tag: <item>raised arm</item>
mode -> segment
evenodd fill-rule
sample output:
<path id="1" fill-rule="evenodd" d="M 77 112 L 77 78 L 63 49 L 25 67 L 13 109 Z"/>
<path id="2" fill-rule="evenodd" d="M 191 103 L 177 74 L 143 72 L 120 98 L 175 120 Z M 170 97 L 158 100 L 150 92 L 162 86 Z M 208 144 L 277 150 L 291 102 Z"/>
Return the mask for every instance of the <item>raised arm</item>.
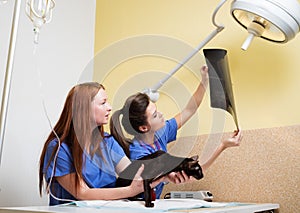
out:
<path id="1" fill-rule="evenodd" d="M 193 95 L 188 102 L 184 109 L 179 113 L 175 116 L 176 121 L 177 123 L 178 129 L 182 127 L 195 113 L 200 105 L 204 96 L 208 83 L 208 67 L 206 66 L 202 66 L 201 71 L 201 75 L 202 79 L 199 85 Z"/>

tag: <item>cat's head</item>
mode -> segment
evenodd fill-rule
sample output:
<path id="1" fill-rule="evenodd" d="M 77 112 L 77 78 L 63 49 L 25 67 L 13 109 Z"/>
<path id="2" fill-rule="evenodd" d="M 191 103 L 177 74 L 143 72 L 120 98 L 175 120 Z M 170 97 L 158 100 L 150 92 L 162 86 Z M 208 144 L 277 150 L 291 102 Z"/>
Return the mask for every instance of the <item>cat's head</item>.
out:
<path id="1" fill-rule="evenodd" d="M 197 155 L 189 158 L 187 158 L 185 160 L 185 162 L 183 166 L 183 169 L 188 176 L 192 176 L 198 180 L 203 178 L 202 168 L 198 162 L 198 157 Z"/>

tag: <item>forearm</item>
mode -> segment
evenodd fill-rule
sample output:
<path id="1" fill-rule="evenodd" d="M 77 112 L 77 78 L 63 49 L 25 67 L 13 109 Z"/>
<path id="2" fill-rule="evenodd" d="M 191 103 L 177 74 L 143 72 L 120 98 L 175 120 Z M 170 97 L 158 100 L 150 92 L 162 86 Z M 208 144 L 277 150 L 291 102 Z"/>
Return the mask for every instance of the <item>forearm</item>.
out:
<path id="1" fill-rule="evenodd" d="M 222 142 L 213 153 L 208 159 L 207 161 L 202 164 L 201 163 L 201 167 L 204 174 L 207 170 L 219 156 L 225 149 L 224 145 L 223 144 Z"/>
<path id="2" fill-rule="evenodd" d="M 207 88 L 209 79 L 208 74 L 208 70 L 207 66 L 202 66 L 201 69 L 201 81 L 199 85 L 185 108 L 185 110 L 189 116 L 193 115 L 196 111 L 197 109 L 200 105 L 203 99 L 206 89 Z"/>
<path id="3" fill-rule="evenodd" d="M 136 195 L 142 192 L 143 188 L 138 185 L 131 185 L 126 187 L 112 188 L 89 188 L 83 179 L 80 180 L 78 186 L 75 182 L 75 173 L 70 173 L 72 174 L 64 175 L 66 176 L 56 177 L 56 178 L 60 185 L 77 199 L 80 200 L 101 200 L 99 199 L 109 200 L 125 198 L 131 197 Z"/>
<path id="4" fill-rule="evenodd" d="M 127 198 L 132 197 L 139 193 L 132 189 L 131 188 L 130 186 L 126 186 L 128 187 L 110 188 L 89 188 L 78 192 L 76 198 L 79 200 L 113 200 Z"/>
<path id="5" fill-rule="evenodd" d="M 206 88 L 206 86 L 204 82 L 201 82 L 197 88 L 193 95 L 189 101 L 186 107 L 186 110 L 192 112 L 194 114 L 196 110 L 197 110 L 201 103 L 205 94 Z"/>
<path id="6" fill-rule="evenodd" d="M 226 149 L 230 147 L 237 147 L 239 146 L 243 136 L 241 131 L 235 131 L 233 135 L 231 137 L 224 139 L 206 162 L 201 165 L 203 171 L 206 171 L 212 164 L 221 153 Z"/>
<path id="7" fill-rule="evenodd" d="M 185 120 L 187 120 L 194 115 L 197 110 L 199 107 L 202 101 L 206 90 L 205 85 L 201 82 L 194 93 L 192 97 L 191 97 L 184 110 L 185 111 L 184 116 L 186 117 Z"/>
<path id="8" fill-rule="evenodd" d="M 188 102 L 186 106 L 181 113 L 180 113 L 175 117 L 177 121 L 178 127 L 179 128 L 183 125 L 194 115 L 201 103 L 203 99 L 206 89 L 205 84 L 201 82 L 197 88 L 193 95 Z"/>

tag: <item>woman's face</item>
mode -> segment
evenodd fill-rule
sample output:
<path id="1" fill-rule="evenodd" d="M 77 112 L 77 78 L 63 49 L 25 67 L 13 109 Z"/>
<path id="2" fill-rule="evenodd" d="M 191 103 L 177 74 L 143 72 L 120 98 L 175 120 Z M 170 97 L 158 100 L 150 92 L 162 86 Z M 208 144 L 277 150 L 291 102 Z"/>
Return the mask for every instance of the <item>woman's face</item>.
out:
<path id="1" fill-rule="evenodd" d="M 150 102 L 146 110 L 147 120 L 149 124 L 151 127 L 151 131 L 156 131 L 165 126 L 165 120 L 162 113 L 158 111 L 156 105 L 154 103 Z"/>
<path id="2" fill-rule="evenodd" d="M 99 127 L 101 125 L 107 124 L 109 120 L 109 116 L 111 112 L 112 108 L 110 104 L 109 104 L 107 100 L 108 98 L 106 93 L 105 90 L 101 88 L 98 92 L 94 98 L 94 99 L 92 102 L 92 112 L 94 116 L 94 119 L 96 123 Z"/>

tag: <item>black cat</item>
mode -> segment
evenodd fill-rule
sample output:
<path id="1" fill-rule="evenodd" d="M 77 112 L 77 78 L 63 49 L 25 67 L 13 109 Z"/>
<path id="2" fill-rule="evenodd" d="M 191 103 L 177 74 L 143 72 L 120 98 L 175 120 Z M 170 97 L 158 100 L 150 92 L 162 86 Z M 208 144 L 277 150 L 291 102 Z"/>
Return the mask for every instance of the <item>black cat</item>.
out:
<path id="1" fill-rule="evenodd" d="M 198 155 L 190 158 L 186 158 L 174 156 L 160 150 L 156 152 L 133 161 L 128 167 L 121 172 L 116 182 L 117 187 L 129 186 L 131 183 L 137 171 L 143 163 L 144 165 L 144 170 L 141 176 L 142 176 L 144 185 L 144 191 L 145 207 L 153 207 L 154 205 L 151 201 L 156 199 L 152 199 L 152 193 L 150 185 L 152 182 L 172 172 L 184 171 L 188 176 L 192 176 L 198 180 L 204 177 L 203 176 L 202 169 L 198 162 Z M 135 197 L 130 199 L 136 199 L 138 196 Z"/>

